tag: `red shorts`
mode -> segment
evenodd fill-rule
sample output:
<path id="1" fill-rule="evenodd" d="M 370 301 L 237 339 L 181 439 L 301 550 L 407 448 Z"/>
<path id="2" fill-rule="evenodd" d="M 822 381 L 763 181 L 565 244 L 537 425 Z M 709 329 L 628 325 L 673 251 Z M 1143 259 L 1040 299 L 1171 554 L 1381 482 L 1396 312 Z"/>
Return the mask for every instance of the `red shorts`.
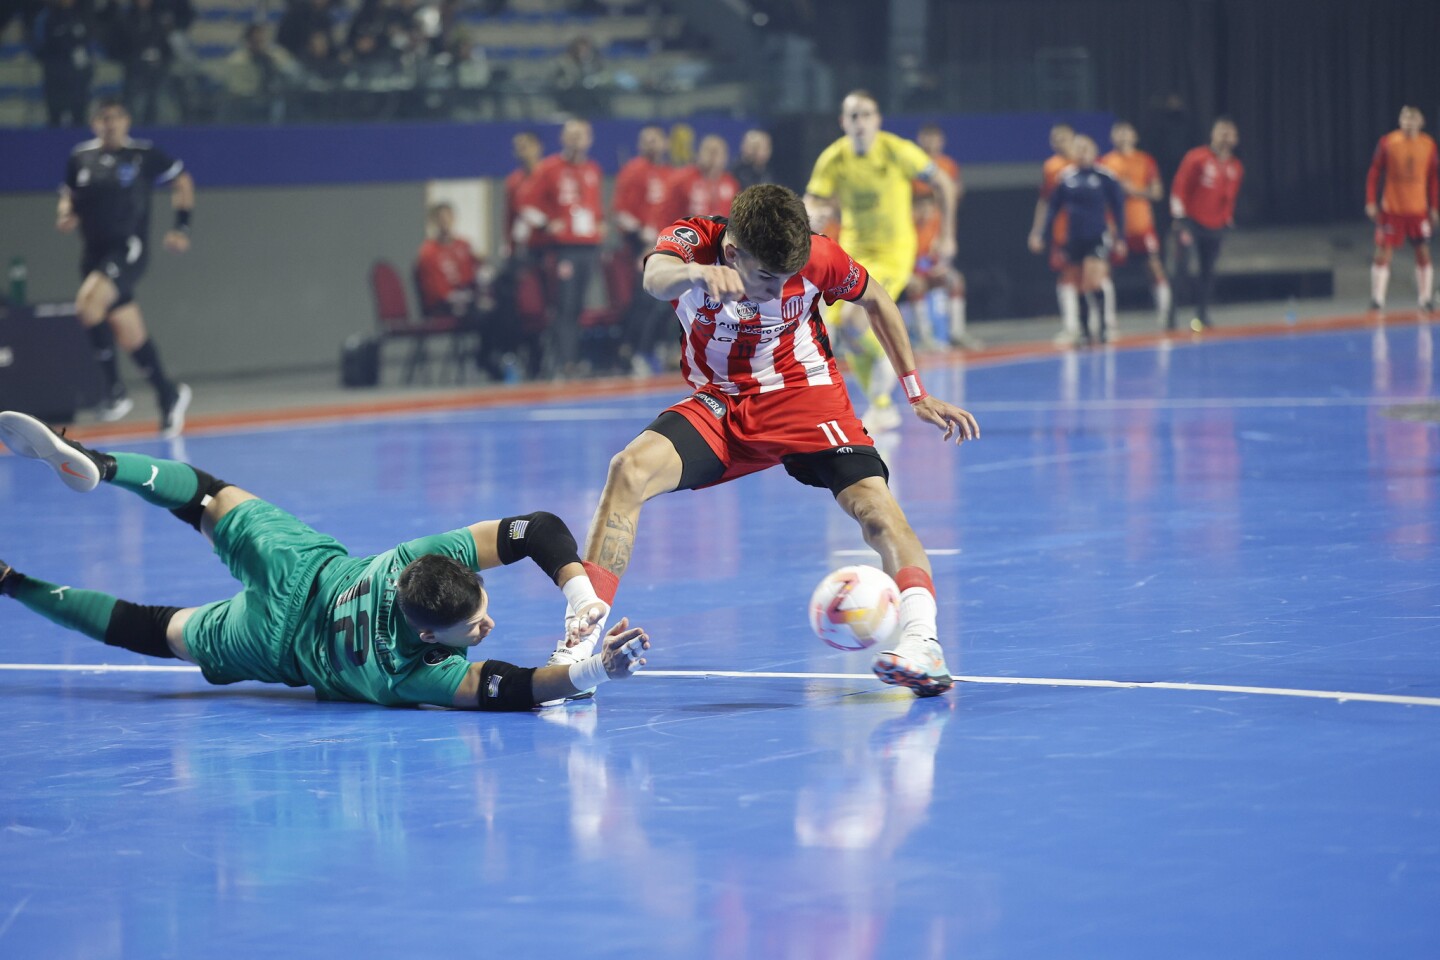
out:
<path id="1" fill-rule="evenodd" d="M 874 444 L 854 410 L 843 381 L 828 385 L 792 388 L 738 397 L 708 387 L 667 408 L 685 418 L 695 428 L 725 468 L 721 478 L 702 486 L 714 486 L 779 464 L 786 455 L 817 453 L 852 447 L 874 448 Z"/>
<path id="2" fill-rule="evenodd" d="M 1428 244 L 1432 235 L 1432 225 L 1427 215 L 1405 215 L 1380 212 L 1375 231 L 1375 242 L 1377 247 L 1396 248 L 1406 241 L 1416 245 Z"/>
<path id="3" fill-rule="evenodd" d="M 1127 234 L 1125 238 L 1126 250 L 1126 256 L 1122 258 L 1117 255 L 1118 251 L 1112 252 L 1112 262 L 1117 265 L 1123 264 L 1136 257 L 1140 256 L 1142 252 L 1147 256 L 1158 256 L 1160 252 L 1160 245 L 1157 233 L 1152 228 L 1142 233 L 1136 234 Z"/>

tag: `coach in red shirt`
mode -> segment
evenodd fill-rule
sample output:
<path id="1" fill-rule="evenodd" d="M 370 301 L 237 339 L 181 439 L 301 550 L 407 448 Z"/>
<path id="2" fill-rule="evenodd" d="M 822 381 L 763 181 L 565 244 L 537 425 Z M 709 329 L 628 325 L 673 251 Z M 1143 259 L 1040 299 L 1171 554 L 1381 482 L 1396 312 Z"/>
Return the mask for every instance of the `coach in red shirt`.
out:
<path id="1" fill-rule="evenodd" d="M 591 125 L 585 120 L 573 119 L 566 122 L 561 131 L 561 151 L 542 160 L 522 188 L 519 216 L 544 236 L 544 243 L 552 255 L 555 281 L 554 318 L 550 326 L 543 373 L 571 376 L 577 372 L 580 336 L 579 320 L 589 283 L 598 261 L 599 245 L 603 239 L 602 176 L 600 168 L 587 154 L 594 140 Z"/>
<path id="2" fill-rule="evenodd" d="M 1182 277 L 1193 292 L 1196 314 L 1190 325 L 1197 331 L 1212 325 L 1208 313 L 1209 300 L 1213 292 L 1214 269 L 1219 255 L 1223 231 L 1233 226 L 1234 210 L 1244 173 L 1243 164 L 1233 155 L 1239 141 L 1237 127 L 1232 120 L 1222 117 L 1213 122 L 1210 145 L 1193 148 L 1185 155 L 1175 175 L 1171 191 L 1171 209 L 1175 236 L 1176 262 L 1172 271 L 1172 277 Z M 1199 279 L 1190 275 L 1191 250 L 1195 252 L 1199 267 Z M 1172 312 L 1168 325 L 1173 329 L 1175 319 Z"/>

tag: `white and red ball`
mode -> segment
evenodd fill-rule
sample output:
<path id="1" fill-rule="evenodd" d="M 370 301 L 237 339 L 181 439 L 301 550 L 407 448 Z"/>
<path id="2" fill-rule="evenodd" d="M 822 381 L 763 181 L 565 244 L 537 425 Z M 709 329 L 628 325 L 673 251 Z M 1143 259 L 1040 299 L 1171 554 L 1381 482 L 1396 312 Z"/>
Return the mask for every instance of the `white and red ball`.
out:
<path id="1" fill-rule="evenodd" d="M 866 565 L 853 565 L 840 568 L 826 575 L 815 589 L 810 600 L 809 615 L 812 628 L 817 636 L 832 647 L 848 651 L 861 650 L 888 639 L 898 625 L 900 612 L 900 591 L 892 578 L 879 568 Z"/>

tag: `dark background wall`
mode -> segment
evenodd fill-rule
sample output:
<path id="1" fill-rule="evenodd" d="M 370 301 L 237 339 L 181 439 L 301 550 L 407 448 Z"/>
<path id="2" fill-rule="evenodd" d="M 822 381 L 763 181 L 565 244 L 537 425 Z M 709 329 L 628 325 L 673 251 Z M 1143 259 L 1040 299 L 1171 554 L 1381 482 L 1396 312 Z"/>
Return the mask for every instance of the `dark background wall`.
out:
<path id="1" fill-rule="evenodd" d="M 1241 218 L 1272 223 L 1326 222 L 1360 215 L 1364 177 L 1377 137 L 1394 127 L 1401 104 L 1416 104 L 1426 112 L 1432 131 L 1440 122 L 1440 72 L 1433 50 L 1440 35 L 1440 3 L 1435 0 L 931 0 L 929 57 L 939 76 L 964 84 L 964 77 L 1002 78 L 1015 63 L 1050 63 L 1066 49 L 1082 49 L 1091 68 L 1094 102 L 1074 107 L 1106 110 L 1135 120 L 1152 147 L 1170 148 L 1170 137 L 1200 142 L 1216 113 L 1229 113 L 1239 124 L 1248 176 Z M 1173 93 L 1185 104 L 1182 114 L 1167 114 L 1162 108 L 1164 96 Z M 1005 90 L 990 92 L 997 105 L 1004 105 Z M 1042 87 L 1029 95 L 1042 98 L 1052 94 Z"/>

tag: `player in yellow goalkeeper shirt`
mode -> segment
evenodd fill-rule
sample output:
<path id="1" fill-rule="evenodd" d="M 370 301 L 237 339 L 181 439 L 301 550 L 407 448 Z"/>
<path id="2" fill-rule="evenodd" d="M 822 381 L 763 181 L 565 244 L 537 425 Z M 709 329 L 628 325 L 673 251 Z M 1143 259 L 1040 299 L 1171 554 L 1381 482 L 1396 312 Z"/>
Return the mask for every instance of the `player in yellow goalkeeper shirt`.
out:
<path id="1" fill-rule="evenodd" d="M 816 161 L 804 198 L 813 229 L 822 232 L 839 220 L 838 242 L 895 298 L 899 297 L 912 277 L 917 257 L 917 235 L 912 215 L 912 181 L 930 182 L 940 199 L 942 222 L 936 255 L 947 262 L 955 255 L 956 184 L 918 144 L 881 130 L 882 119 L 876 100 L 868 92 L 856 90 L 843 99 L 840 122 L 845 135 L 827 147 Z M 863 312 L 849 303 L 829 316 L 837 344 L 871 403 L 862 420 L 872 430 L 894 429 L 902 421 L 891 396 L 898 381 Z"/>

